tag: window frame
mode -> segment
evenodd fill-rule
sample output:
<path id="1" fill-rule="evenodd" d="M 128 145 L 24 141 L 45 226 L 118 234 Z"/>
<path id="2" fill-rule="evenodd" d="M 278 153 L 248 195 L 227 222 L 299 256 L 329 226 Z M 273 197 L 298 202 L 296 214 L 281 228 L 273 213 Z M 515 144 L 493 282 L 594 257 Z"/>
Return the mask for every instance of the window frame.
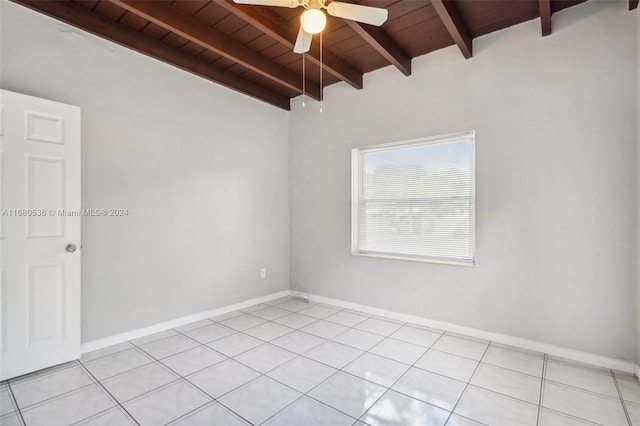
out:
<path id="1" fill-rule="evenodd" d="M 379 144 L 353 148 L 351 156 L 351 255 L 356 256 L 427 263 L 473 267 L 476 263 L 476 249 L 475 245 L 476 235 L 476 205 L 475 192 L 476 188 L 475 139 L 475 130 L 461 132 Z M 472 257 L 471 261 L 435 257 L 415 256 L 397 253 L 390 253 L 372 252 L 360 250 L 358 246 L 359 238 L 359 208 L 361 200 L 360 176 L 362 165 L 362 156 L 366 153 L 397 149 L 458 141 L 462 139 L 471 139 L 471 193 L 469 199 L 471 206 L 471 239 Z"/>

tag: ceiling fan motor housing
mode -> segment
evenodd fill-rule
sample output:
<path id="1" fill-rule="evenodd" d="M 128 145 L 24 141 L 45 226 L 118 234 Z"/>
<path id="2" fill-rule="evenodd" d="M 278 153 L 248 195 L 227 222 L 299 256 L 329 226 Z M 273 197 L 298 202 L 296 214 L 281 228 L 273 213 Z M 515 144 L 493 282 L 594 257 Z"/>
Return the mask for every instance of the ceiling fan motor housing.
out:
<path id="1" fill-rule="evenodd" d="M 303 6 L 307 9 L 321 9 L 325 7 L 325 0 L 302 0 L 303 2 Z"/>

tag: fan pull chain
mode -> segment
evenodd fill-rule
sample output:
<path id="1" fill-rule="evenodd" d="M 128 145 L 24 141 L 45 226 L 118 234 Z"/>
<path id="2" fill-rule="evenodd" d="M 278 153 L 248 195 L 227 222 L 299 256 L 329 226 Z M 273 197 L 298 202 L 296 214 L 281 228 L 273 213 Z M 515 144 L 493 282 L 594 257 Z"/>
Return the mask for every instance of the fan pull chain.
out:
<path id="1" fill-rule="evenodd" d="M 305 59 L 305 52 L 303 52 L 302 55 L 302 66 L 303 70 L 302 75 L 302 107 L 305 107 L 306 103 L 305 102 L 306 82 L 306 78 Z"/>
<path id="2" fill-rule="evenodd" d="M 320 54 L 319 52 L 320 60 L 320 68 L 319 66 L 320 72 L 320 113 L 324 112 L 323 111 L 323 34 L 321 31 L 320 36 Z"/>

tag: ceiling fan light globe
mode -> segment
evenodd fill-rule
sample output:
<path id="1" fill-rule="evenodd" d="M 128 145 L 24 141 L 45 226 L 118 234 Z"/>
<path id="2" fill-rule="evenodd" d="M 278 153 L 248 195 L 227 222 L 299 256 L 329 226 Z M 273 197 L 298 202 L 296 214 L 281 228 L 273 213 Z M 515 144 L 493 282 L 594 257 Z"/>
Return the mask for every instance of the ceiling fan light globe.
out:
<path id="1" fill-rule="evenodd" d="M 307 9 L 301 16 L 301 24 L 303 29 L 306 33 L 313 34 L 317 34 L 323 31 L 326 25 L 326 16 L 321 10 L 317 9 Z"/>

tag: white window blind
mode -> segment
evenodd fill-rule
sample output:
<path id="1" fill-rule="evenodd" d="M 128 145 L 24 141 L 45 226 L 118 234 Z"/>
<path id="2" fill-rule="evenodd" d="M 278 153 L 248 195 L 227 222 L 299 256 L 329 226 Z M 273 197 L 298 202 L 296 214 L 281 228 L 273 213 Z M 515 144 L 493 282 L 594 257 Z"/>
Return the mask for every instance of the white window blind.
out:
<path id="1" fill-rule="evenodd" d="M 474 132 L 467 132 L 453 135 L 353 149 L 352 216 L 352 254 L 444 263 L 474 264 Z"/>

